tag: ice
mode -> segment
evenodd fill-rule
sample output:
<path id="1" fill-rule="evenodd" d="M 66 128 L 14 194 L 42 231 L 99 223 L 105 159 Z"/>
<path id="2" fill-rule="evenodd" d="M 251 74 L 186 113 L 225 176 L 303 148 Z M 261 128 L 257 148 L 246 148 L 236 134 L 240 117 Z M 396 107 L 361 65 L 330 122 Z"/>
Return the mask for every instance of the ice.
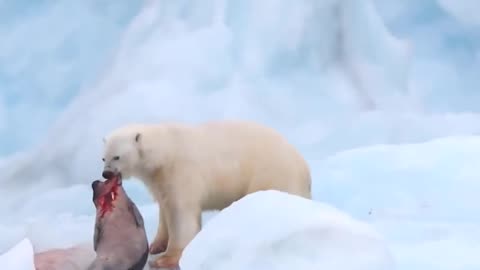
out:
<path id="1" fill-rule="evenodd" d="M 478 30 L 477 1 L 429 0 L 341 0 L 299 0 L 293 5 L 287 0 L 245 1 L 205 0 L 200 4 L 194 1 L 145 1 L 108 3 L 88 0 L 72 3 L 13 1 L 0 1 L 0 209 L 0 255 L 27 237 L 40 250 L 69 247 L 78 243 L 91 241 L 94 212 L 89 184 L 100 177 L 102 136 L 112 128 L 134 121 L 151 122 L 170 120 L 189 122 L 226 118 L 252 119 L 281 131 L 304 155 L 313 169 L 315 201 L 332 206 L 372 226 L 384 236 L 400 270 L 476 270 L 480 268 L 478 253 L 480 239 L 479 212 L 475 197 L 479 190 L 475 163 L 479 153 L 477 136 L 480 132 L 480 76 L 480 38 Z M 124 184 L 145 217 L 149 240 L 155 235 L 158 210 L 141 182 L 134 181 Z M 205 214 L 206 220 L 216 215 Z M 267 223 L 273 229 L 279 225 Z"/>
<path id="2" fill-rule="evenodd" d="M 433 269 L 448 270 L 452 269 L 473 270 L 480 265 L 476 251 L 480 248 L 479 208 L 476 204 L 476 195 L 480 192 L 479 175 L 476 164 L 477 158 L 480 154 L 480 136 L 455 136 L 416 144 L 380 145 L 343 151 L 320 160 L 309 159 L 314 177 L 314 199 L 321 212 L 333 206 L 357 220 L 368 223 L 385 238 L 387 247 L 393 255 L 398 269 Z M 67 247 L 83 241 L 91 241 L 94 210 L 90 200 L 91 192 L 87 186 L 80 185 L 51 191 L 51 195 L 39 194 L 31 198 L 14 212 L 8 212 L 12 231 L 13 225 L 24 226 L 26 233 L 13 234 L 2 228 L 2 246 L 0 252 L 4 251 L 27 235 L 41 251 L 56 247 Z M 299 230 L 303 223 L 279 222 L 289 213 L 307 218 L 314 218 L 299 211 L 297 207 L 303 209 L 303 204 L 288 200 L 288 207 L 275 207 L 268 217 L 271 222 L 265 222 L 263 228 L 257 225 L 252 228 L 241 226 L 258 220 L 263 211 L 272 210 L 267 203 L 279 203 L 275 200 L 266 199 L 261 204 L 253 200 L 247 200 L 244 207 L 255 207 L 251 213 L 226 210 L 221 216 L 215 213 L 203 216 L 208 229 L 214 231 L 199 237 L 198 244 L 205 248 L 217 241 L 205 241 L 211 237 L 219 241 L 224 237 L 242 237 L 244 230 L 256 230 L 268 240 L 277 236 L 278 230 Z M 145 219 L 148 236 L 150 240 L 156 235 L 157 210 L 144 187 L 137 181 L 125 181 L 125 188 L 139 208 Z M 240 252 L 242 247 L 240 243 L 232 248 L 232 252 Z M 59 197 L 60 204 L 52 203 L 50 197 Z M 229 221 L 228 230 L 218 230 Z M 213 255 L 220 244 L 215 244 L 211 249 Z M 239 215 L 234 223 L 230 215 Z M 248 236 L 245 241 L 255 244 Z M 223 241 L 240 242 L 227 238 Z M 298 253 L 299 258 L 308 254 Z M 235 236 L 236 229 L 242 232 Z M 278 226 L 286 223 L 292 226 Z M 339 252 L 349 252 L 344 248 Z"/>
<path id="3" fill-rule="evenodd" d="M 439 72 L 443 78 L 455 77 L 454 68 L 418 60 L 413 65 L 416 76 L 418 69 L 425 70 L 421 76 L 432 76 L 420 81 L 409 78 L 412 49 L 409 40 L 399 38 L 391 33 L 382 22 L 373 5 L 356 0 L 340 1 L 302 1 L 293 9 L 283 0 L 260 2 L 252 0 L 238 6 L 220 1 L 210 1 L 207 10 L 196 5 L 170 4 L 164 1 L 147 1 L 130 23 L 123 33 L 109 63 L 91 87 L 84 88 L 61 113 L 55 123 L 35 147 L 31 148 L 18 158 L 11 157 L 0 163 L 1 181 L 13 183 L 47 182 L 52 185 L 69 184 L 84 184 L 94 177 L 98 177 L 101 137 L 112 128 L 134 121 L 148 122 L 174 119 L 180 121 L 195 122 L 215 118 L 248 118 L 268 124 L 278 129 L 302 149 L 311 149 L 310 144 L 318 145 L 316 153 L 323 156 L 351 147 L 380 143 L 416 142 L 441 136 L 469 134 L 480 131 L 479 116 L 468 113 L 449 115 L 429 113 L 430 108 L 411 99 L 424 96 L 422 92 L 411 92 L 427 84 L 436 84 L 426 88 L 438 92 L 436 78 Z M 280 18 L 267 16 L 273 10 L 280 14 L 296 14 L 288 19 L 288 26 L 277 31 Z M 454 81 L 438 82 L 451 88 L 464 79 L 457 76 Z M 434 100 L 425 94 L 427 105 Z M 361 112 L 365 109 L 378 109 L 373 112 Z M 7 125 L 8 131 L 16 127 Z"/>
<path id="4" fill-rule="evenodd" d="M 368 225 L 353 219 L 344 213 L 328 205 L 278 191 L 260 191 L 247 196 L 222 211 L 212 219 L 208 223 L 186 249 L 180 263 L 180 268 L 191 270 L 208 269 L 212 270 L 229 269 L 283 269 L 368 270 L 389 270 L 394 269 L 394 261 L 383 239 Z"/>
<path id="5" fill-rule="evenodd" d="M 2 267 L 2 269 L 9 270 L 35 270 L 34 260 L 34 256 L 32 244 L 27 237 L 25 238 L 10 249 L 6 252 L 0 255 L 0 264 Z"/>
<path id="6" fill-rule="evenodd" d="M 447 12 L 451 14 L 457 20 L 467 25 L 472 25 L 478 27 L 480 26 L 480 19 L 476 13 L 480 8 L 480 2 L 476 0 L 438 0 L 438 2 L 443 9 Z"/>
<path id="7" fill-rule="evenodd" d="M 468 13 L 475 14 L 479 2 L 475 0 L 470 1 L 428 0 L 421 1 L 413 0 L 396 1 L 392 0 L 375 0 L 376 6 L 389 30 L 396 36 L 408 40 L 414 48 L 409 76 L 409 89 L 413 98 L 420 102 L 422 109 L 432 112 L 449 114 L 463 112 L 478 112 L 480 99 L 478 88 L 480 81 L 478 74 L 480 68 L 479 53 L 480 38 L 478 30 L 478 17 L 468 15 Z"/>
<path id="8" fill-rule="evenodd" d="M 366 214 L 370 208 L 374 212 L 386 214 L 390 213 L 399 218 L 405 215 L 410 218 L 432 220 L 454 219 L 459 220 L 464 219 L 480 221 L 480 207 L 476 206 L 477 194 L 480 190 L 480 182 L 476 180 L 478 176 L 477 169 L 477 157 L 480 152 L 480 137 L 474 136 L 453 137 L 435 140 L 422 144 L 381 145 L 345 151 L 332 156 L 318 164 L 317 169 L 332 187 L 319 182 L 318 197 L 323 198 L 331 192 L 340 188 L 343 196 L 335 195 L 335 205 L 345 207 L 349 212 L 362 213 Z M 373 187 L 370 191 L 361 187 L 366 186 Z M 455 200 L 455 204 L 450 203 Z"/>
<path id="9" fill-rule="evenodd" d="M 318 112 L 336 110 L 346 107 L 361 109 L 370 105 L 382 108 L 382 100 L 374 100 L 380 94 L 375 92 L 387 87 L 393 87 L 392 92 L 405 93 L 406 77 L 400 74 L 406 72 L 408 61 L 401 43 L 382 26 L 372 5 L 358 10 L 359 0 L 339 1 L 302 1 L 292 9 L 286 0 L 261 2 L 250 0 L 240 7 L 223 1 L 208 1 L 214 8 L 207 11 L 195 5 L 170 4 L 166 1 L 147 1 L 130 23 L 120 39 L 111 61 L 94 85 L 81 92 L 64 110 L 58 120 L 35 148 L 31 149 L 22 161 L 6 162 L 6 178 L 13 178 L 21 182 L 31 180 L 31 174 L 42 180 L 83 183 L 86 178 L 98 170 L 98 159 L 90 158 L 98 154 L 102 136 L 109 130 L 121 124 L 133 121 L 153 121 L 169 119 L 193 122 L 214 118 L 238 117 L 254 119 L 280 127 L 279 116 L 288 122 L 311 121 Z M 288 15 L 292 11 L 297 15 L 289 18 L 289 27 L 276 32 L 282 14 Z M 365 42 L 358 31 L 377 38 L 373 43 Z M 343 95 L 333 88 L 339 81 L 344 83 Z M 242 8 L 256 12 L 232 12 L 238 8 Z M 273 9 L 279 13 L 279 17 L 269 16 Z M 50 144 L 51 140 L 58 142 L 53 150 Z M 45 176 L 44 167 L 51 168 Z M 315 97 L 312 101 L 308 93 L 313 93 Z M 295 112 L 301 102 L 303 108 Z M 285 59 L 286 63 L 279 63 L 279 59 Z M 324 72 L 327 76 L 316 76 Z M 312 62 L 311 57 L 319 59 Z M 373 70 L 368 72 L 367 65 Z"/>
<path id="10" fill-rule="evenodd" d="M 78 3 L 54 2 L 44 2 L 36 4 L 24 0 L 14 1 L 6 1 L 0 2 L 0 33 L 2 37 L 0 44 L 0 83 L 3 87 L 0 91 L 0 138 L 4 143 L 0 149 L 0 155 L 11 153 L 15 150 L 27 150 L 36 144 L 41 136 L 32 134 L 44 134 L 57 117 L 58 109 L 65 106 L 85 85 L 92 82 L 105 64 L 110 53 L 122 32 L 130 16 L 138 10 L 138 4 L 124 5 L 115 3 L 106 5 L 97 1 L 86 0 Z M 31 110 L 35 110 L 35 121 L 30 120 Z M 9 132 L 16 129 L 15 137 Z"/>
<path id="11" fill-rule="evenodd" d="M 475 252 L 480 248 L 480 208 L 476 202 L 480 191 L 479 173 L 477 163 L 480 152 L 480 136 L 453 136 L 420 144 L 380 145 L 354 149 L 342 152 L 315 163 L 317 181 L 314 188 L 314 197 L 318 200 L 326 201 L 359 219 L 367 221 L 381 231 L 385 235 L 398 263 L 398 269 L 478 269 L 480 262 Z"/>
<path id="12" fill-rule="evenodd" d="M 343 61 L 346 67 L 351 73 L 353 82 L 355 82 L 358 89 L 364 97 L 368 99 L 368 107 L 373 108 L 379 108 L 390 110 L 397 110 L 406 104 L 402 102 L 402 98 L 407 98 L 408 90 L 408 75 L 410 66 L 411 48 L 408 43 L 392 35 L 383 23 L 381 17 L 376 11 L 374 4 L 370 1 L 352 0 L 346 0 L 339 11 L 341 19 L 341 23 L 342 31 L 340 33 L 342 41 L 341 45 L 343 49 Z M 389 92 L 384 90 L 389 88 Z"/>

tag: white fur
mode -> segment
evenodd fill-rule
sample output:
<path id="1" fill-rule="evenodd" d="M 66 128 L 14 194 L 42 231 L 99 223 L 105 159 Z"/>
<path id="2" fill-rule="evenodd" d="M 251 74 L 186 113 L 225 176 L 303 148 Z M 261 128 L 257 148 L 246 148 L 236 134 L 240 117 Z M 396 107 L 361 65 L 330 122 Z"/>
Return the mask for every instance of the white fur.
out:
<path id="1" fill-rule="evenodd" d="M 106 168 L 121 173 L 124 178 L 135 177 L 141 179 L 159 203 L 160 211 L 160 222 L 157 235 L 151 247 L 167 246 L 166 252 L 162 256 L 177 261 L 183 249 L 201 228 L 200 219 L 202 210 L 220 210 L 246 195 L 255 191 L 271 189 L 287 192 L 311 199 L 311 183 L 309 167 L 301 155 L 279 134 L 271 129 L 255 123 L 242 121 L 220 121 L 204 123 L 200 125 L 164 124 L 153 125 L 141 124 L 128 125 L 111 132 L 105 139 L 104 159 Z M 114 156 L 119 156 L 119 160 L 113 160 Z"/>

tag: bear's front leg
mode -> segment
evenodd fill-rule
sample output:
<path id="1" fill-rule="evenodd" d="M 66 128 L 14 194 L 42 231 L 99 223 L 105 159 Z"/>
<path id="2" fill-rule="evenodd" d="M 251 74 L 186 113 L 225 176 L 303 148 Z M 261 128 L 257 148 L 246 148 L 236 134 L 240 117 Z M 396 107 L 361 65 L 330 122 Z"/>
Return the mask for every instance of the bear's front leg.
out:
<path id="1" fill-rule="evenodd" d="M 157 229 L 157 233 L 154 240 L 150 246 L 149 252 L 153 255 L 154 254 L 158 254 L 163 252 L 167 249 L 168 241 L 168 231 L 167 226 L 166 215 L 165 215 L 160 202 L 158 203 L 159 211 L 159 224 Z"/>
<path id="2" fill-rule="evenodd" d="M 195 207 L 184 205 L 180 207 L 170 207 L 165 211 L 167 216 L 167 225 L 169 237 L 168 245 L 166 251 L 158 256 L 159 257 L 149 263 L 150 267 L 155 268 L 164 268 L 175 269 L 179 267 L 179 261 L 182 255 L 184 249 L 200 230 L 201 226 L 201 211 L 196 205 Z"/>

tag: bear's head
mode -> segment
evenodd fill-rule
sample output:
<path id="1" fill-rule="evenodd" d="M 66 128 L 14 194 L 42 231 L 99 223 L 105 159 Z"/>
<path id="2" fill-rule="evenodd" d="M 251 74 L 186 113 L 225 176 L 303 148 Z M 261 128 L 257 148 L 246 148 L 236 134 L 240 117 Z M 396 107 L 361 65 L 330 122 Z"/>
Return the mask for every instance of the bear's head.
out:
<path id="1" fill-rule="evenodd" d="M 103 157 L 104 167 L 102 175 L 104 178 L 109 179 L 119 175 L 124 179 L 127 179 L 135 175 L 136 169 L 139 165 L 140 161 L 140 148 L 139 144 L 141 139 L 141 133 L 137 132 L 129 132 L 125 133 L 116 133 L 112 134 L 108 137 L 103 139 L 104 143 L 104 148 Z"/>

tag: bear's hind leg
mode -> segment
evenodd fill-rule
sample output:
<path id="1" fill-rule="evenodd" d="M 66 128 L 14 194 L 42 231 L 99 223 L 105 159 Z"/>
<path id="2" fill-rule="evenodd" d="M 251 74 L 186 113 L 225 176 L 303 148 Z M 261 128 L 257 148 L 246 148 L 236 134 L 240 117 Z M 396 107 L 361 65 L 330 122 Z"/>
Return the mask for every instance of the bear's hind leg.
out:
<path id="1" fill-rule="evenodd" d="M 168 215 L 167 220 L 168 224 L 169 238 L 168 245 L 166 251 L 158 256 L 159 257 L 149 263 L 150 267 L 155 268 L 177 268 L 184 249 L 200 230 L 201 226 L 201 209 L 193 209 L 190 207 L 172 207 L 172 209 L 168 209 L 166 214 Z"/>
<path id="2" fill-rule="evenodd" d="M 162 209 L 162 208 L 159 202 L 158 206 L 159 208 L 159 222 L 158 226 L 157 233 L 154 240 L 150 246 L 149 250 L 150 254 L 158 254 L 164 252 L 167 248 L 169 236 L 168 238 L 168 230 L 166 217 L 167 217 Z"/>

